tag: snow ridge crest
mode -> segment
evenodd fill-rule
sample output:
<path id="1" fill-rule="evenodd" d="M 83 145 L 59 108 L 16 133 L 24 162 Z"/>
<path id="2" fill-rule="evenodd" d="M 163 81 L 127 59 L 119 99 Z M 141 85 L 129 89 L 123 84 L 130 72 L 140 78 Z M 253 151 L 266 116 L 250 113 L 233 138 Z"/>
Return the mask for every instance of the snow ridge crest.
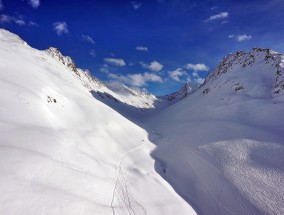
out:
<path id="1" fill-rule="evenodd" d="M 216 67 L 216 69 L 209 73 L 204 82 L 203 86 L 218 79 L 226 73 L 231 72 L 237 74 L 238 71 L 256 72 L 255 75 L 261 75 L 256 73 L 258 72 L 261 73 L 262 68 L 266 68 L 266 71 L 262 71 L 262 73 L 271 73 L 266 75 L 266 77 L 270 76 L 274 80 L 273 87 L 273 94 L 275 95 L 282 94 L 284 90 L 284 55 L 267 48 L 252 48 L 252 50 L 248 52 L 242 51 L 238 51 L 233 54 L 230 54 L 224 58 L 222 62 Z"/>

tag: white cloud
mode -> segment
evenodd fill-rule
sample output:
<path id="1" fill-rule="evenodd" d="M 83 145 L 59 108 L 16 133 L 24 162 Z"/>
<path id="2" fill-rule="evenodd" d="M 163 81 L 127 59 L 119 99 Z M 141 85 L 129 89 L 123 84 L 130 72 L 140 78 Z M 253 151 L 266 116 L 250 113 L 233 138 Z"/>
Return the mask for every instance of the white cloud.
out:
<path id="1" fill-rule="evenodd" d="M 0 11 L 4 9 L 3 3 L 2 0 L 0 0 Z"/>
<path id="2" fill-rule="evenodd" d="M 179 78 L 183 77 L 181 76 L 188 77 L 188 75 L 186 71 L 185 71 L 181 68 L 177 68 L 176 70 L 170 71 L 168 73 L 171 78 L 176 81 L 181 82 L 181 79 Z"/>
<path id="3" fill-rule="evenodd" d="M 15 20 L 15 22 L 17 25 L 22 26 L 26 25 L 26 22 L 23 20 Z"/>
<path id="4" fill-rule="evenodd" d="M 136 10 L 140 8 L 142 6 L 142 2 L 132 1 L 131 4 L 132 2 L 132 7 Z"/>
<path id="5" fill-rule="evenodd" d="M 163 66 L 162 64 L 157 61 L 154 61 L 149 64 L 146 64 L 142 62 L 139 63 L 142 65 L 142 67 L 150 70 L 154 72 L 157 72 L 162 70 Z"/>
<path id="6" fill-rule="evenodd" d="M 12 21 L 12 17 L 11 17 L 7 15 L 2 14 L 1 16 L 0 14 L 0 23 L 3 24 L 8 23 Z"/>
<path id="7" fill-rule="evenodd" d="M 228 17 L 229 15 L 229 13 L 227 12 L 219 12 L 221 13 L 208 17 L 210 18 L 206 20 L 206 22 L 220 19 L 224 19 Z"/>
<path id="8" fill-rule="evenodd" d="M 40 26 L 36 23 L 32 21 L 29 21 L 28 25 L 31 26 L 39 27 L 37 26 Z"/>
<path id="9" fill-rule="evenodd" d="M 144 51 L 148 52 L 148 48 L 146 47 L 141 46 L 137 46 L 136 49 L 136 50 L 140 51 Z"/>
<path id="10" fill-rule="evenodd" d="M 192 75 L 194 78 L 199 78 L 199 76 L 197 72 L 193 72 Z"/>
<path id="11" fill-rule="evenodd" d="M 122 67 L 126 65 L 125 61 L 123 59 L 111 58 L 105 58 L 104 61 L 109 64 L 113 64 L 111 65 Z"/>
<path id="12" fill-rule="evenodd" d="M 90 50 L 89 54 L 91 55 L 89 56 L 96 57 L 96 53 L 95 50 Z"/>
<path id="13" fill-rule="evenodd" d="M 17 16 L 11 16 L 3 14 L 1 14 L 0 17 L 0 22 L 1 24 L 10 23 L 14 23 L 20 26 L 26 26 L 24 25 L 33 26 L 40 26 L 36 23 L 31 21 L 28 22 L 24 20 L 24 16 L 20 14 L 17 14 Z"/>
<path id="14" fill-rule="evenodd" d="M 229 23 L 229 21 L 225 20 L 221 22 L 221 25 L 224 25 Z"/>
<path id="15" fill-rule="evenodd" d="M 198 73 L 196 71 L 192 73 L 192 78 L 193 76 L 192 81 L 193 82 L 199 85 L 203 84 L 203 83 L 205 79 L 200 77 Z"/>
<path id="16" fill-rule="evenodd" d="M 230 35 L 227 37 L 235 39 L 240 42 L 249 40 L 253 37 L 250 35 L 242 34 L 244 35 Z"/>
<path id="17" fill-rule="evenodd" d="M 66 22 L 55 22 L 54 24 L 53 22 L 54 29 L 59 36 L 65 33 L 67 34 L 69 32 Z"/>
<path id="18" fill-rule="evenodd" d="M 107 64 L 103 64 L 100 68 L 100 72 L 108 74 L 110 71 L 109 72 L 110 69 L 108 65 Z"/>
<path id="19" fill-rule="evenodd" d="M 210 8 L 213 12 L 214 11 L 218 9 L 218 7 L 216 6 L 214 6 Z"/>
<path id="20" fill-rule="evenodd" d="M 92 44 L 95 44 L 95 42 L 93 38 L 91 36 L 87 35 L 82 35 L 83 40 L 88 42 Z"/>
<path id="21" fill-rule="evenodd" d="M 28 0 L 29 4 L 34 8 L 36 9 L 37 8 L 40 6 L 40 0 Z"/>
<path id="22" fill-rule="evenodd" d="M 170 78 L 174 80 L 174 81 L 181 82 L 190 82 L 195 83 L 199 85 L 201 85 L 204 81 L 205 79 L 200 77 L 197 71 L 195 71 L 190 75 L 182 68 L 178 68 L 176 69 L 168 72 Z"/>
<path id="23" fill-rule="evenodd" d="M 161 77 L 155 74 L 154 74 L 146 72 L 142 74 L 139 73 L 135 74 L 130 74 L 123 76 L 124 75 L 119 75 L 112 73 L 109 74 L 108 77 L 114 80 L 124 84 L 133 86 L 137 87 L 141 87 L 147 85 L 147 82 L 155 82 L 162 83 L 163 81 Z"/>
<path id="24" fill-rule="evenodd" d="M 209 67 L 204 64 L 192 64 L 190 63 L 186 65 L 186 69 L 191 69 L 195 71 L 195 72 L 200 71 L 208 71 L 209 69 Z"/>
<path id="25" fill-rule="evenodd" d="M 199 85 L 203 84 L 205 80 L 206 79 L 202 78 L 198 77 L 200 78 L 195 78 L 193 81 Z"/>

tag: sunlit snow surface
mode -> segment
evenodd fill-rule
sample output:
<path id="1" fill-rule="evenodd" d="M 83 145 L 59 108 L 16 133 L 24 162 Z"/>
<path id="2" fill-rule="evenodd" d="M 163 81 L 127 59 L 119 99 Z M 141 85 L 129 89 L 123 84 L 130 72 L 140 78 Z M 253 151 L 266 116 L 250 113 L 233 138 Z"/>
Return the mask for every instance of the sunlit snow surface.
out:
<path id="1" fill-rule="evenodd" d="M 206 79 L 206 83 L 198 90 L 176 104 L 166 107 L 170 104 L 152 95 L 133 91 L 126 87 L 108 86 L 92 77 L 84 71 L 75 68 L 71 59 L 63 56 L 53 48 L 46 51 L 34 50 L 18 37 L 2 29 L 0 35 L 0 182 L 0 214 L 15 215 L 29 214 L 33 215 L 52 214 L 50 215 L 127 214 L 202 214 L 206 215 L 233 214 L 284 214 L 284 75 L 283 71 L 284 59 L 282 55 L 267 49 L 254 49 L 249 52 L 238 52 L 227 57 L 220 64 Z M 183 98 L 183 93 L 177 96 Z"/>
<path id="2" fill-rule="evenodd" d="M 196 92 L 177 104 L 170 107 L 148 120 L 145 124 L 152 133 L 150 140 L 154 141 L 158 146 L 152 154 L 158 160 L 163 164 L 163 170 L 160 174 L 173 185 L 176 191 L 193 206 L 197 213 L 204 214 L 284 214 L 284 123 L 283 68 L 284 56 L 269 50 L 253 49 L 251 52 L 231 55 L 221 63 L 219 67 L 209 75 L 205 84 Z"/>
<path id="3" fill-rule="evenodd" d="M 0 30 L 0 37 L 0 148 L 0 214 L 11 215 L 57 215 L 132 214 L 195 214 L 194 210 L 173 189 L 156 171 L 154 167 L 154 159 L 149 155 L 156 145 L 149 141 L 147 132 L 96 99 L 92 95 L 77 77 L 72 70 L 45 51 L 39 51 L 30 47 L 18 37 L 4 30 Z"/>

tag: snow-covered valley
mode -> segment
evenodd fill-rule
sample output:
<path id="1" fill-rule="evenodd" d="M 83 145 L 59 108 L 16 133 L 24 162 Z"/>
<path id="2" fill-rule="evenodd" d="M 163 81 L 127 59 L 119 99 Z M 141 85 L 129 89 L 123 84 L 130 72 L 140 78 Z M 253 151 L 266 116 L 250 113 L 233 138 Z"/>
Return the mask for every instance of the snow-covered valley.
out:
<path id="1" fill-rule="evenodd" d="M 40 51 L 32 48 L 17 36 L 5 30 L 0 30 L 0 137 L 0 214 L 16 215 L 29 214 L 52 214 L 56 215 L 71 214 L 205 214 L 284 214 L 284 95 L 284 56 L 268 49 L 253 49 L 249 52 L 237 52 L 226 57 L 216 69 L 210 73 L 201 87 L 194 92 L 193 87 L 186 85 L 178 92 L 164 97 L 157 97 L 150 94 L 137 92 L 125 86 L 109 86 L 93 77 L 88 72 L 77 68 L 70 57 L 64 57 L 56 48 Z"/>

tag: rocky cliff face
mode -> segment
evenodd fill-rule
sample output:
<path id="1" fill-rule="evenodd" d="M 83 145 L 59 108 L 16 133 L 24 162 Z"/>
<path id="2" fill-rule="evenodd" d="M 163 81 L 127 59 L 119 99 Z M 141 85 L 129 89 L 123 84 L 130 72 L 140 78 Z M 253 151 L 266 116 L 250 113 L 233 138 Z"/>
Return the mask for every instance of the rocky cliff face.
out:
<path id="1" fill-rule="evenodd" d="M 197 85 L 196 85 L 192 83 L 185 83 L 179 91 L 178 89 L 178 91 L 171 94 L 165 96 L 165 99 L 171 102 L 177 102 L 182 99 L 183 99 L 192 93 L 198 88 Z"/>
<path id="2" fill-rule="evenodd" d="M 79 73 L 77 68 L 75 64 L 72 59 L 68 56 L 63 56 L 61 52 L 58 49 L 58 48 L 51 47 L 45 51 L 51 56 L 56 59 L 60 62 L 66 66 L 77 75 L 80 77 L 80 73 Z"/>

